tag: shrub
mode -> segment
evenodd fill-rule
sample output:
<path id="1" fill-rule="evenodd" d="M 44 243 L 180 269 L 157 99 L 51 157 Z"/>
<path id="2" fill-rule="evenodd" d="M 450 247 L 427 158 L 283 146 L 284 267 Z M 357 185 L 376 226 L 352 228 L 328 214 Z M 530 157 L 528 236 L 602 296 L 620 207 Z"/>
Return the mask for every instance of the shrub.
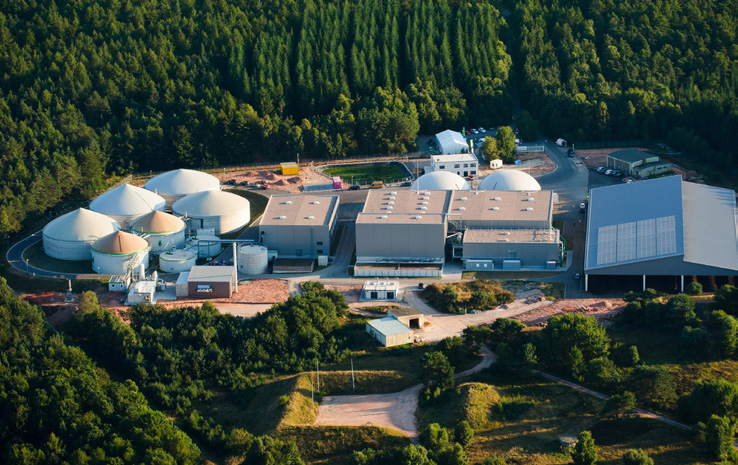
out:
<path id="1" fill-rule="evenodd" d="M 666 368 L 658 367 L 639 366 L 633 370 L 627 382 L 627 386 L 636 396 L 642 402 L 647 406 L 662 409 L 669 409 L 677 399 L 676 384 L 672 375 Z"/>
<path id="2" fill-rule="evenodd" d="M 611 397 L 607 401 L 604 408 L 605 413 L 611 414 L 615 416 L 620 416 L 628 413 L 636 407 L 636 396 L 631 392 L 625 391 L 621 394 L 616 394 Z"/>
<path id="3" fill-rule="evenodd" d="M 610 340 L 602 326 L 592 317 L 586 317 L 580 314 L 569 313 L 564 315 L 549 317 L 547 326 L 541 331 L 541 345 L 539 353 L 546 356 L 547 365 L 557 368 L 564 368 L 570 360 L 570 354 L 575 346 L 582 352 L 585 363 L 595 358 L 608 356 Z"/>
<path id="4" fill-rule="evenodd" d="M 447 448 L 451 443 L 448 433 L 448 431 L 437 423 L 431 423 L 425 430 L 421 432 L 419 439 L 422 445 L 432 452 L 437 453 Z"/>
<path id="5" fill-rule="evenodd" d="M 623 465 L 654 465 L 654 462 L 643 449 L 629 449 L 623 457 Z"/>
<path id="6" fill-rule="evenodd" d="M 716 380 L 698 381 L 694 384 L 692 389 L 689 394 L 682 396 L 679 400 L 679 412 L 681 417 L 693 422 L 706 421 L 713 415 L 735 419 L 738 411 L 738 384 L 721 379 Z"/>
<path id="7" fill-rule="evenodd" d="M 704 328 L 693 328 L 689 326 L 684 326 L 680 339 L 680 357 L 684 359 L 699 359 L 704 358 L 709 347 L 709 336 L 707 332 Z"/>
<path id="8" fill-rule="evenodd" d="M 685 294 L 679 294 L 669 299 L 666 308 L 666 318 L 671 326 L 680 328 L 692 320 L 696 318 L 695 309 L 695 301 L 689 296 Z"/>
<path id="9" fill-rule="evenodd" d="M 593 438 L 589 431 L 585 431 L 579 434 L 577 443 L 572 454 L 573 463 L 576 465 L 593 465 L 597 459 L 597 449 Z"/>
<path id="10" fill-rule="evenodd" d="M 735 455 L 733 443 L 733 439 L 735 427 L 728 418 L 712 415 L 705 426 L 705 443 L 717 460 L 724 461 Z"/>
<path id="11" fill-rule="evenodd" d="M 423 380 L 426 387 L 436 387 L 443 391 L 454 387 L 454 369 L 451 365 L 448 359 L 442 352 L 436 351 L 424 354 L 422 360 L 424 373 L 423 374 Z"/>
<path id="12" fill-rule="evenodd" d="M 474 431 L 470 425 L 467 421 L 462 421 L 456 424 L 454 433 L 454 437 L 455 441 L 465 448 L 469 446 L 473 439 L 474 435 Z"/>
<path id="13" fill-rule="evenodd" d="M 289 395 L 283 395 L 279 397 L 278 401 L 278 405 L 281 406 L 286 406 L 290 399 Z"/>
<path id="14" fill-rule="evenodd" d="M 692 296 L 698 296 L 702 295 L 703 291 L 703 285 L 698 282 L 692 282 L 687 285 L 685 289 L 685 293 Z"/>
<path id="15" fill-rule="evenodd" d="M 611 386 L 620 382 L 621 380 L 621 376 L 620 371 L 610 359 L 606 357 L 600 357 L 590 361 L 587 366 L 586 373 L 586 378 L 589 383 L 596 386 L 604 387 Z"/>

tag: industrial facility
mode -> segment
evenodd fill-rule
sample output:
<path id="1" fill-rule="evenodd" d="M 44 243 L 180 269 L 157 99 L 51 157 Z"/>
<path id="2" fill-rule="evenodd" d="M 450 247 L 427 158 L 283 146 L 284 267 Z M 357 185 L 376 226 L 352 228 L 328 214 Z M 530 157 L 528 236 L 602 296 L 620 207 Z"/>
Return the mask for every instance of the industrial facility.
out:
<path id="1" fill-rule="evenodd" d="M 435 139 L 439 149 L 440 153 L 445 155 L 452 154 L 456 154 L 469 152 L 469 146 L 464 136 L 459 132 L 450 130 L 446 130 L 435 135 Z"/>
<path id="2" fill-rule="evenodd" d="M 77 261 L 88 260 L 92 259 L 90 245 L 95 241 L 120 229 L 119 223 L 108 216 L 81 208 L 61 216 L 53 220 L 44 227 L 42 234 L 44 253 L 50 257 L 62 260 Z"/>
<path id="3" fill-rule="evenodd" d="M 431 164 L 429 169 L 426 167 L 429 172 L 436 171 L 447 171 L 463 177 L 476 176 L 478 175 L 479 164 L 476 156 L 470 153 L 463 153 L 461 154 L 437 155 L 431 156 Z"/>
<path id="4" fill-rule="evenodd" d="M 158 253 L 176 248 L 182 248 L 185 244 L 185 224 L 181 219 L 158 210 L 155 210 L 141 217 L 130 225 L 131 232 L 138 234 L 148 241 L 151 246 L 151 252 Z"/>
<path id="5" fill-rule="evenodd" d="M 270 250 L 276 250 L 280 258 L 316 258 L 320 256 L 329 256 L 331 248 L 331 244 L 336 230 L 339 196 L 313 195 L 279 195 L 271 197 L 259 222 L 259 235 L 261 243 Z"/>
<path id="6" fill-rule="evenodd" d="M 147 241 L 138 236 L 121 231 L 117 231 L 100 238 L 91 245 L 92 269 L 98 273 L 103 274 L 126 274 L 143 264 L 145 269 L 149 267 L 149 251 L 151 247 Z"/>
<path id="7" fill-rule="evenodd" d="M 231 233 L 239 230 L 248 224 L 250 220 L 250 204 L 248 200 L 238 195 L 218 190 L 208 190 L 187 195 L 176 201 L 172 206 L 172 212 L 183 218 L 191 232 L 200 229 L 213 229 L 216 236 Z"/>
<path id="8" fill-rule="evenodd" d="M 422 190 L 400 191 L 383 190 L 369 192 L 362 212 L 358 215 L 356 223 L 356 253 L 355 276 L 441 276 L 444 263 L 447 258 L 460 260 L 466 269 L 507 270 L 534 269 L 555 269 L 563 260 L 563 245 L 558 231 L 552 228 L 553 196 L 551 191 L 476 191 L 454 190 Z"/>
<path id="9" fill-rule="evenodd" d="M 434 171 L 421 176 L 412 183 L 411 190 L 470 190 L 471 188 L 467 181 L 457 174 L 447 171 Z"/>
<path id="10" fill-rule="evenodd" d="M 125 184 L 100 195 L 90 203 L 89 209 L 96 212 L 109 216 L 118 222 L 123 228 L 127 228 L 131 223 L 142 216 L 154 211 L 165 211 L 165 199 L 157 194 L 148 190 Z"/>
<path id="11" fill-rule="evenodd" d="M 195 298 L 230 298 L 235 290 L 237 281 L 236 272 L 236 268 L 232 266 L 195 266 L 186 274 L 187 290 L 187 296 Z"/>
<path id="12" fill-rule="evenodd" d="M 662 174 L 671 170 L 671 166 L 668 162 L 660 161 L 659 156 L 657 155 L 634 149 L 624 149 L 608 154 L 607 159 L 607 167 L 614 170 L 620 171 L 627 175 L 632 175 L 644 178 L 658 174 Z"/>
<path id="13" fill-rule="evenodd" d="M 209 174 L 198 171 L 186 169 L 178 169 L 155 176 L 144 183 L 145 189 L 156 193 L 165 199 L 167 208 L 171 208 L 174 203 L 187 195 L 199 192 L 220 190 L 220 181 L 215 177 Z"/>
<path id="14" fill-rule="evenodd" d="M 591 189 L 590 194 L 584 273 L 586 291 L 598 280 L 607 277 L 637 276 L 642 278 L 642 288 L 647 288 L 647 276 L 670 276 L 679 280 L 679 289 L 684 289 L 684 277 L 715 276 L 733 276 L 738 274 L 735 191 L 686 182 L 678 175 L 651 180 Z"/>

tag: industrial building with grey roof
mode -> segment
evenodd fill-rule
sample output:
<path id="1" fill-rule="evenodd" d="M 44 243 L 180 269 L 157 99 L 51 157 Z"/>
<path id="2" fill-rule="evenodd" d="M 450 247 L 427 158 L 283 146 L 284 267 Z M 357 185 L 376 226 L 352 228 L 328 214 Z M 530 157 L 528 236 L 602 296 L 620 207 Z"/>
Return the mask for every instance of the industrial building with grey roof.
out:
<path id="1" fill-rule="evenodd" d="M 268 249 L 278 251 L 279 257 L 292 258 L 313 258 L 323 255 L 329 255 L 338 217 L 339 196 L 326 195 L 275 195 L 270 198 L 259 222 L 259 238 Z"/>
<path id="2" fill-rule="evenodd" d="M 683 276 L 729 276 L 738 274 L 738 232 L 736 227 L 735 192 L 731 190 L 686 182 L 678 175 L 645 181 L 592 189 L 590 195 L 585 257 L 585 290 L 589 287 L 589 275 L 642 275 L 644 290 L 647 276 L 680 276 L 683 289 Z"/>

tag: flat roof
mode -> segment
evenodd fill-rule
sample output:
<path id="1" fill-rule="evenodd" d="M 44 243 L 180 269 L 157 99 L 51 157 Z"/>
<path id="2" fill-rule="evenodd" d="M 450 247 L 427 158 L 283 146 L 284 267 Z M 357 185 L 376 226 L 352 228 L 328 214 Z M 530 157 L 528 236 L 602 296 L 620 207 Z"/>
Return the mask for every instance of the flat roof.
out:
<path id="1" fill-rule="evenodd" d="M 403 334 L 408 332 L 412 332 L 412 329 L 402 323 L 393 317 L 385 317 L 385 318 L 369 321 L 368 324 L 385 336 L 390 336 L 399 334 Z"/>
<path id="2" fill-rule="evenodd" d="M 452 198 L 447 212 L 451 215 L 450 219 L 461 217 L 462 221 L 491 221 L 498 220 L 503 221 L 524 220 L 545 221 L 551 219 L 552 203 L 552 191 L 525 192 L 507 191 L 452 191 Z"/>
<path id="3" fill-rule="evenodd" d="M 402 190 L 383 189 L 379 190 L 370 190 L 367 196 L 362 213 L 400 214 L 407 213 L 419 214 L 444 213 L 451 198 L 451 191 L 407 190 Z"/>
<path id="4" fill-rule="evenodd" d="M 233 266 L 193 266 L 190 270 L 187 280 L 188 283 L 193 282 L 229 282 L 234 279 L 235 269 Z"/>
<path id="5" fill-rule="evenodd" d="M 366 290 L 399 290 L 399 281 L 366 281 L 363 287 L 365 291 Z"/>
<path id="6" fill-rule="evenodd" d="M 478 162 L 477 157 L 472 154 L 468 153 L 461 153 L 457 154 L 433 155 L 431 158 L 434 163 L 443 163 L 466 162 Z"/>
<path id="7" fill-rule="evenodd" d="M 388 312 L 397 317 L 413 316 L 418 315 L 422 315 L 422 313 L 416 309 L 411 307 L 401 307 L 399 308 L 392 308 L 388 309 Z"/>
<path id="8" fill-rule="evenodd" d="M 612 157 L 630 163 L 640 161 L 646 158 L 658 157 L 657 155 L 635 149 L 622 149 L 608 154 L 608 157 Z"/>
<path id="9" fill-rule="evenodd" d="M 338 204 L 338 196 L 324 195 L 275 195 L 270 197 L 265 210 L 258 225 L 328 225 Z"/>
<path id="10" fill-rule="evenodd" d="M 517 243 L 557 243 L 559 239 L 559 231 L 555 229 L 499 229 L 485 230 L 469 229 L 464 232 L 463 243 L 498 243 L 502 242 Z"/>
<path id="11" fill-rule="evenodd" d="M 391 224 L 395 225 L 410 224 L 422 224 L 441 225 L 445 223 L 445 215 L 439 213 L 437 214 L 418 213 L 408 214 L 386 213 L 359 213 L 357 217 L 356 224 Z"/>
<path id="12" fill-rule="evenodd" d="M 636 170 L 640 170 L 646 168 L 657 166 L 666 165 L 670 165 L 670 163 L 662 160 L 658 160 L 660 161 L 653 162 L 638 166 L 634 168 Z"/>

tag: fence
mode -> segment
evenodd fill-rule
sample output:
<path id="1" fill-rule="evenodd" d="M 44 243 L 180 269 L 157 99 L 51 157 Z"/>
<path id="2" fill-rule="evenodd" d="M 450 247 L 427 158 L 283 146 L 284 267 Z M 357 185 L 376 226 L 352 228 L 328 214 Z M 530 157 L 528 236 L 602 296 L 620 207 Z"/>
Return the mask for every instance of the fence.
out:
<path id="1" fill-rule="evenodd" d="M 541 144 L 541 146 L 531 146 L 521 145 L 516 148 L 517 152 L 522 153 L 527 153 L 544 152 L 544 148 Z"/>
<path id="2" fill-rule="evenodd" d="M 589 149 L 612 148 L 637 147 L 643 147 L 656 144 L 664 141 L 656 140 L 625 140 L 621 141 L 605 141 L 583 142 L 570 143 L 572 148 L 584 150 Z"/>

